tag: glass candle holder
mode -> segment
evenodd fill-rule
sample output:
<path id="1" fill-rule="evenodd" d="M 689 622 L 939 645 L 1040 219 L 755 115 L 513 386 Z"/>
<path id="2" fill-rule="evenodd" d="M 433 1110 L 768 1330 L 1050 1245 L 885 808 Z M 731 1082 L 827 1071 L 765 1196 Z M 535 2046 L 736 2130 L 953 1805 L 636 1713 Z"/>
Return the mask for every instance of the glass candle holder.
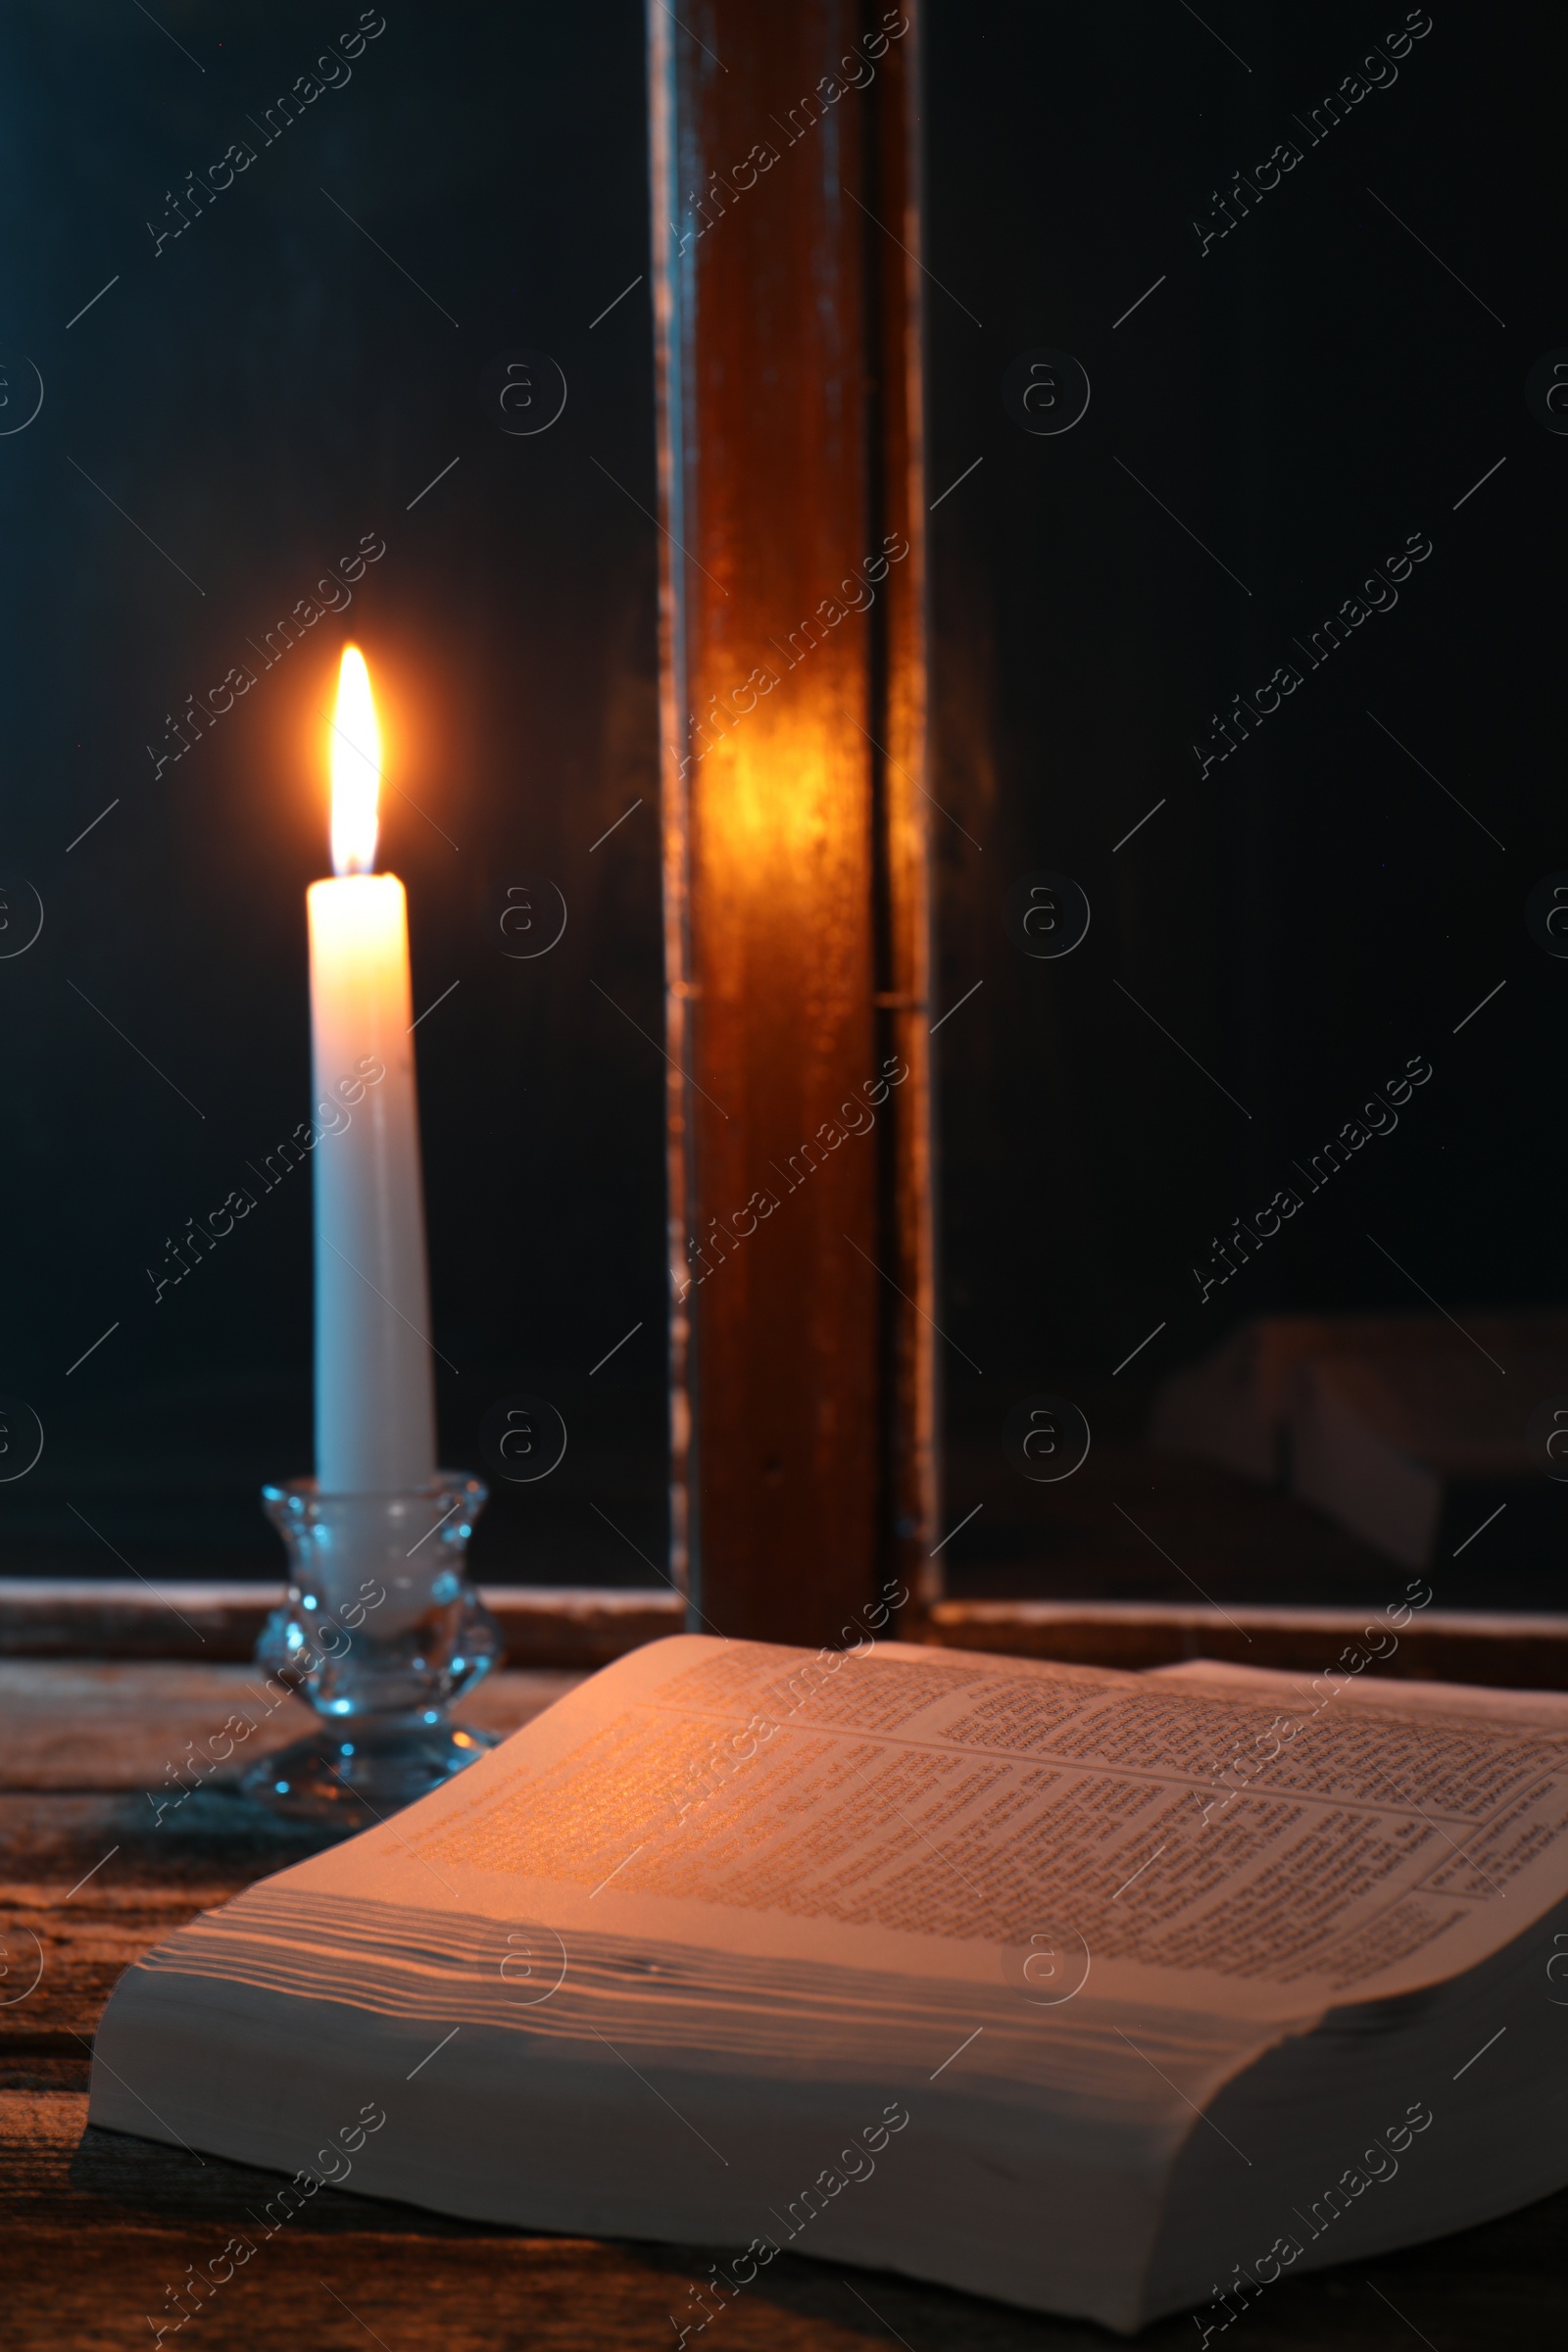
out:
<path id="1" fill-rule="evenodd" d="M 448 1711 L 504 1653 L 501 1632 L 467 1577 L 464 1554 L 487 1487 L 466 1474 L 439 1471 L 427 1489 L 397 1494 L 320 1494 L 313 1478 L 263 1488 L 263 1502 L 288 1552 L 289 1580 L 285 1599 L 267 1622 L 256 1650 L 257 1665 L 310 1704 L 323 1720 L 320 1730 L 254 1763 L 243 1777 L 244 1791 L 282 1813 L 360 1829 L 428 1792 L 497 1743 L 496 1735 L 451 1723 Z"/>

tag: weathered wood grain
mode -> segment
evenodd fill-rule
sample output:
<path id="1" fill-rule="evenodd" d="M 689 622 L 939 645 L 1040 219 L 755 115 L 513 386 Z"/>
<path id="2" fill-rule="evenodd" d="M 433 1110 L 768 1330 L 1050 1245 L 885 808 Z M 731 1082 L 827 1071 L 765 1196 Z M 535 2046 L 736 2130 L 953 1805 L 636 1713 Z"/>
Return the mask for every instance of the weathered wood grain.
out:
<path id="1" fill-rule="evenodd" d="M 1175 1602 L 953 1598 L 936 1603 L 925 1626 L 907 1632 L 946 1645 L 1138 1671 L 1200 1654 L 1309 1672 L 1324 1671 L 1377 1610 L 1236 1602 L 1223 1609 Z M 151 1589 L 127 1580 L 71 1584 L 0 1579 L 0 1724 L 13 1691 L 26 1692 L 28 1675 L 6 1677 L 5 1659 L 187 1659 L 207 1667 L 250 1657 L 258 1632 L 282 1588 L 233 1583 Z M 510 1666 L 538 1675 L 590 1671 L 651 1640 L 684 1630 L 684 1608 L 677 1594 L 635 1590 L 538 1589 L 486 1589 L 505 1635 Z M 1568 1689 L 1568 1614 L 1427 1610 L 1412 1616 L 1396 1652 L 1368 1663 L 1367 1671 L 1519 1688 Z M 468 1704 L 476 1722 L 502 1682 L 497 1678 Z"/>
<path id="2" fill-rule="evenodd" d="M 210 1663 L 250 1660 L 267 1616 L 284 1595 L 281 1583 L 183 1582 L 157 1585 L 148 1580 L 0 1578 L 0 1655 L 185 1658 Z M 646 1588 L 485 1587 L 481 1595 L 500 1622 L 512 1666 L 589 1670 L 684 1625 L 684 1602 L 675 1592 Z"/>
<path id="3" fill-rule="evenodd" d="M 186 1787 L 230 1779 L 253 1759 L 304 1735 L 318 1720 L 304 1703 L 269 1691 L 259 1672 L 240 1665 L 97 1661 L 0 1660 L 0 1786 L 13 1789 L 136 1788 L 172 1803 Z M 488 1677 L 456 1711 L 462 1720 L 502 1735 L 517 1729 L 583 1678 L 564 1671 L 504 1671 Z"/>
<path id="4" fill-rule="evenodd" d="M 1376 1607 L 1361 1609 L 1237 1604 L 1226 1609 L 1166 1603 L 972 1599 L 940 1601 L 932 1611 L 928 1638 L 946 1646 L 1139 1671 L 1201 1656 L 1307 1674 L 1327 1672 L 1370 1625 L 1376 1640 L 1387 1641 L 1388 1629 Z M 1568 1615 L 1427 1610 L 1413 1616 L 1398 1634 L 1397 1647 L 1375 1659 L 1365 1650 L 1361 1672 L 1513 1689 L 1568 1690 Z"/>
<path id="5" fill-rule="evenodd" d="M 321 1830 L 281 1820 L 240 1794 L 237 1776 L 251 1758 L 297 1737 L 316 1720 L 298 1700 L 271 1707 L 254 1673 L 236 1666 L 72 1661 L 0 1661 L 0 1841 L 5 1857 L 0 1898 L 0 2053 L 70 2057 L 90 2035 L 120 1971 L 197 1911 L 221 1903 L 244 1886 L 331 1840 Z M 473 1723 L 502 1734 L 516 1729 L 581 1679 L 569 1673 L 503 1673 L 482 1684 L 462 1711 Z M 254 1718 L 256 1730 L 220 1763 L 210 1751 L 223 1725 Z"/>
<path id="6" fill-rule="evenodd" d="M 129 2352 L 171 2312 L 170 2291 L 239 2239 L 254 2249 L 181 2331 L 216 2352 L 287 2344 L 318 2352 L 376 2341 L 392 2352 L 438 2344 L 448 2352 L 580 2352 L 674 2344 L 678 2322 L 701 2314 L 692 2291 L 733 2248 L 648 2246 L 543 2237 L 459 2223 L 327 2189 L 269 2237 L 260 2217 L 275 2177 L 86 2128 L 84 2093 L 17 2090 L 0 2094 L 0 2278 L 5 2279 L 7 2351 Z M 1247 2314 L 1248 2341 L 1259 2352 L 1377 2352 L 1423 2335 L 1442 2352 L 1554 2352 L 1562 2337 L 1561 2238 L 1568 2197 L 1487 2228 L 1366 2265 L 1282 2284 Z M 751 2288 L 717 2312 L 705 2331 L 736 2352 L 829 2352 L 899 2341 L 918 2352 L 1101 2352 L 1115 2340 L 1089 2324 L 1054 2321 L 899 2278 L 783 2255 Z M 1194 2344 L 1193 2320 L 1185 2314 L 1157 2325 L 1139 2340 L 1152 2352 Z"/>
<path id="7" fill-rule="evenodd" d="M 140 1790 L 119 1789 L 100 1793 L 0 1789 L 0 1850 L 4 1855 L 0 1918 L 0 2062 L 25 2055 L 71 2060 L 83 2054 L 114 1983 L 126 1965 L 199 1911 L 219 1905 L 249 1884 L 330 1841 L 309 1825 L 283 1823 L 242 1797 L 232 1781 L 224 1786 L 194 1790 L 180 1810 L 156 1821 Z"/>
<path id="8" fill-rule="evenodd" d="M 916 0 L 906 0 L 823 142 L 810 101 L 779 127 L 798 93 L 825 90 L 868 24 L 856 0 L 759 8 L 747 0 L 689 0 L 691 11 L 649 10 L 653 217 L 678 224 L 655 240 L 652 270 L 658 370 L 671 1388 L 672 1549 L 708 1621 L 729 1634 L 810 1643 L 829 1642 L 897 1563 L 913 1592 L 935 1572 L 929 1057 L 929 796 L 925 792 L 924 488 Z M 743 124 L 769 163 L 740 198 L 721 178 Z"/>

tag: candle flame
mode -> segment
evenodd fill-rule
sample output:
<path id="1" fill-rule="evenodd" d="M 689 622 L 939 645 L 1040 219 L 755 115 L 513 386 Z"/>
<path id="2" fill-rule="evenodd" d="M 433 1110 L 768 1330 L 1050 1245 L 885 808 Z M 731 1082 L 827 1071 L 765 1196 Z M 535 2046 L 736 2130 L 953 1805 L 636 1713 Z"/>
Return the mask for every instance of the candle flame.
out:
<path id="1" fill-rule="evenodd" d="M 359 649 L 351 644 L 343 650 L 331 742 L 331 848 L 334 870 L 339 876 L 370 872 L 374 869 L 378 831 L 378 802 L 381 761 L 381 742 L 367 665 Z"/>

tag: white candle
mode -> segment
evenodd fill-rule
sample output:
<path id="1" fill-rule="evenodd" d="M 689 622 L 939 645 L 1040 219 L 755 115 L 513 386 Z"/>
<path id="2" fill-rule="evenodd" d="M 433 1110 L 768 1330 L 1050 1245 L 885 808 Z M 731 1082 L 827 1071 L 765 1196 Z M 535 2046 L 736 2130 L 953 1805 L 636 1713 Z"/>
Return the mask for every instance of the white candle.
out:
<path id="1" fill-rule="evenodd" d="M 405 891 L 396 876 L 374 873 L 381 745 L 366 666 L 358 648 L 344 651 L 331 745 L 333 880 L 316 882 L 308 891 L 314 1084 L 319 1139 L 315 1150 L 316 1444 L 318 1488 L 323 1494 L 399 1493 L 425 1487 L 435 1470 L 434 1401 Z"/>

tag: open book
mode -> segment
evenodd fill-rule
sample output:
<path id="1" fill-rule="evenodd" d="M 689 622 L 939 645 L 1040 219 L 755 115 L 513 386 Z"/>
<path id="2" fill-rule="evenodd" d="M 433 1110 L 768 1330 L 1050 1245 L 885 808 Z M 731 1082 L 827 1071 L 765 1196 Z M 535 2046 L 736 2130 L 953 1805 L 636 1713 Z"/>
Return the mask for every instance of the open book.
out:
<path id="1" fill-rule="evenodd" d="M 782 2249 L 891 2270 L 1124 2328 L 1193 2304 L 1207 2337 L 1285 2275 L 1474 2224 L 1568 2183 L 1562 2106 L 1568 2058 L 1568 1698 L 1357 1681 L 1350 1669 L 1296 1680 L 1204 1664 L 1144 1677 L 874 1642 L 829 1654 L 683 1635 L 648 1645 L 597 1675 L 443 1788 L 372 1831 L 282 1872 L 180 1931 L 122 1977 L 97 2036 L 91 2121 L 289 2173 L 257 2231 L 328 2183 L 497 2224 L 733 2247 L 671 2315 L 679 2342 L 717 2321 Z"/>

